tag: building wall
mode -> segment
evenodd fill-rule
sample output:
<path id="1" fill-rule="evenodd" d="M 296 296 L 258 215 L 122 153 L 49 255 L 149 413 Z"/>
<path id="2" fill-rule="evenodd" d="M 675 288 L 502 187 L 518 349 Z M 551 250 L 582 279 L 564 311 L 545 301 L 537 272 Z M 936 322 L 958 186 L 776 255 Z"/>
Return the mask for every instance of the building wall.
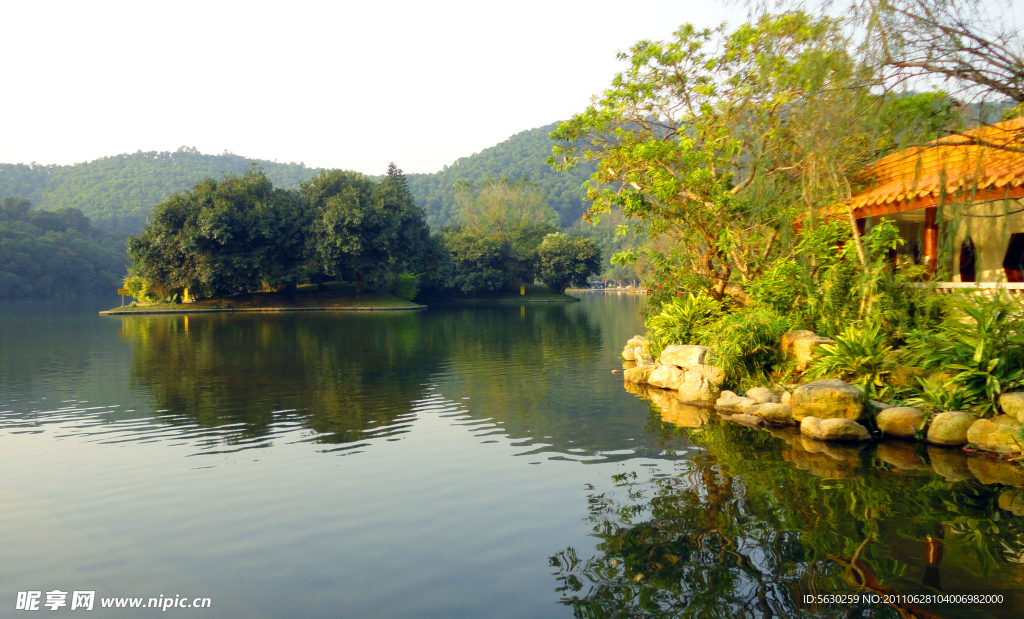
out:
<path id="1" fill-rule="evenodd" d="M 1024 211 L 1024 204 L 1020 201 L 1009 200 L 990 203 L 977 204 L 962 212 L 959 225 L 954 240 L 954 244 L 951 258 L 953 263 L 953 281 L 961 281 L 959 269 L 959 251 L 964 240 L 969 236 L 975 245 L 976 261 L 976 282 L 1005 282 L 1006 278 L 1003 263 L 1012 233 L 1024 233 Z"/>

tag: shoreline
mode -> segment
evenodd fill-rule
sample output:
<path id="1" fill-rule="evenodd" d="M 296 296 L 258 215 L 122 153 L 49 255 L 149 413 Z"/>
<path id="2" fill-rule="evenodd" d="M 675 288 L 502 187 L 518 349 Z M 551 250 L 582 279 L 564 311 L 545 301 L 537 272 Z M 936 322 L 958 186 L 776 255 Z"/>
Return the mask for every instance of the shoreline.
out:
<path id="1" fill-rule="evenodd" d="M 428 309 L 428 305 L 410 305 L 408 306 L 361 307 L 288 307 L 250 308 L 168 309 L 141 310 L 136 308 L 122 310 L 116 309 L 100 311 L 99 315 L 103 316 L 114 315 L 139 315 L 172 314 L 219 313 L 251 313 L 266 312 L 273 313 L 296 312 L 366 312 L 389 311 L 419 311 Z"/>

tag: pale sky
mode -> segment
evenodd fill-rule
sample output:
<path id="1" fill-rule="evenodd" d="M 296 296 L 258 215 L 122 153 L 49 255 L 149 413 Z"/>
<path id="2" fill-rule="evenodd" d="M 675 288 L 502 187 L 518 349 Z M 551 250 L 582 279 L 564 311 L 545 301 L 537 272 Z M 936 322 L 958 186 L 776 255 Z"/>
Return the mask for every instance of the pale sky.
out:
<path id="1" fill-rule="evenodd" d="M 460 2 L 216 2 L 134 2 L 4 2 L 4 31 L 0 38 L 4 86 L 0 104 L 0 163 L 68 164 L 126 152 L 176 149 L 184 144 L 215 155 L 226 150 L 249 157 L 382 174 L 392 159 L 407 172 L 430 172 L 500 142 L 518 132 L 570 117 L 605 88 L 621 65 L 614 56 L 640 38 L 665 39 L 684 21 L 703 26 L 743 22 L 745 8 L 720 2 L 688 0 Z"/>

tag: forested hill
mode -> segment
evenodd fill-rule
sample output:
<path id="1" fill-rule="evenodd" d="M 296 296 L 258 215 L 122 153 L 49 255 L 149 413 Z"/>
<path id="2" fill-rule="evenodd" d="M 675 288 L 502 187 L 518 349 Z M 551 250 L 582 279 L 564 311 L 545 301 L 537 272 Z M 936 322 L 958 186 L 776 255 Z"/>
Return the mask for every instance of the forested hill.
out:
<path id="1" fill-rule="evenodd" d="M 460 158 L 452 165 L 434 174 L 408 174 L 407 178 L 412 192 L 418 204 L 426 208 L 430 227 L 437 228 L 454 222 L 456 185 L 461 181 L 479 184 L 489 179 L 497 180 L 506 177 L 514 181 L 524 176 L 537 185 L 549 196 L 549 203 L 560 215 L 562 227 L 568 227 L 578 221 L 587 208 L 582 184 L 589 178 L 594 169 L 592 164 L 584 164 L 573 170 L 565 172 L 554 171 L 546 162 L 552 151 L 553 142 L 547 136 L 559 123 L 553 124 L 521 132 L 498 144 L 471 156 Z"/>
<path id="2" fill-rule="evenodd" d="M 321 171 L 301 164 L 255 160 L 233 154 L 205 155 L 193 148 L 183 147 L 174 152 L 139 152 L 108 157 L 68 166 L 52 165 L 0 164 L 0 198 L 11 196 L 28 199 L 38 208 L 48 210 L 77 208 L 98 227 L 135 233 L 140 231 L 150 210 L 177 191 L 189 189 L 197 182 L 208 177 L 219 178 L 226 173 L 243 174 L 254 162 L 263 168 L 276 188 L 293 188 Z M 499 144 L 474 155 L 462 158 L 437 173 L 407 175 L 411 191 L 418 205 L 427 209 L 428 223 L 435 229 L 454 222 L 456 185 L 461 181 L 479 184 L 489 179 L 520 180 L 524 175 L 548 194 L 551 207 L 560 214 L 562 227 L 567 227 L 578 221 L 585 210 L 583 182 L 592 174 L 592 165 L 583 165 L 569 172 L 556 172 L 546 162 L 553 144 L 548 135 L 558 123 L 521 132 Z M 400 152 L 396 152 L 396 162 L 401 165 Z"/>
<path id="3" fill-rule="evenodd" d="M 140 231 L 151 208 L 177 191 L 190 189 L 195 183 L 208 177 L 219 178 L 226 173 L 243 174 L 254 162 L 263 167 L 275 186 L 283 188 L 298 187 L 299 183 L 317 174 L 320 170 L 293 163 L 285 164 L 251 159 L 233 154 L 205 155 L 193 148 L 183 147 L 174 152 L 139 152 L 108 157 L 68 166 L 50 165 L 0 164 L 0 198 L 11 196 L 29 199 L 38 208 L 48 210 L 77 208 L 98 227 L 135 232 Z"/>

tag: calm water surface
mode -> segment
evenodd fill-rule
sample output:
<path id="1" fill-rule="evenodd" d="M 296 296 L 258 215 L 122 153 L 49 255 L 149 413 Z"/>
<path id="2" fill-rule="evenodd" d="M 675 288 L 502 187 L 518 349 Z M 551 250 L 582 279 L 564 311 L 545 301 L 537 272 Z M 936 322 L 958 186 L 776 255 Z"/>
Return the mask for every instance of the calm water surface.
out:
<path id="1" fill-rule="evenodd" d="M 0 617 L 13 616 L 17 591 L 95 590 L 98 597 L 211 597 L 212 609 L 165 611 L 214 617 L 508 617 L 815 616 L 898 617 L 908 609 L 877 603 L 803 606 L 805 593 L 932 592 L 968 587 L 1013 590 L 1024 584 L 1024 473 L 1009 464 L 901 443 L 860 450 L 810 443 L 789 432 L 758 432 L 665 400 L 664 393 L 630 393 L 612 373 L 624 340 L 642 330 L 637 296 L 586 294 L 581 304 L 439 306 L 422 313 L 229 315 L 98 317 L 95 307 L 5 306 L 0 315 Z M 935 617 L 1014 617 L 1024 610 L 927 606 Z M 158 616 L 159 610 L 100 609 L 88 616 Z"/>

